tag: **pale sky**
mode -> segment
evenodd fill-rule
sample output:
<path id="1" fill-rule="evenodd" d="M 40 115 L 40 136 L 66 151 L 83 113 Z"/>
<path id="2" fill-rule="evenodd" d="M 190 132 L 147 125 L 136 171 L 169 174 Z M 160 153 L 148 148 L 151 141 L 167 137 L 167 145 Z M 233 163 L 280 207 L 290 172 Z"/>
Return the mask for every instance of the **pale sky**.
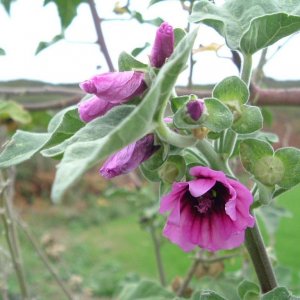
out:
<path id="1" fill-rule="evenodd" d="M 82 81 L 96 74 L 107 71 L 107 67 L 97 45 L 92 43 L 97 39 L 89 8 L 87 4 L 81 4 L 78 9 L 78 14 L 66 32 L 67 41 L 61 41 L 45 50 L 35 57 L 34 53 L 40 41 L 50 41 L 52 37 L 60 33 L 59 20 L 55 4 L 51 3 L 43 7 L 43 0 L 18 0 L 12 4 L 11 16 L 7 15 L 4 9 L 0 4 L 0 47 L 6 50 L 6 56 L 0 56 L 0 80 L 27 79 L 40 80 L 55 83 L 72 83 Z M 147 24 L 141 25 L 136 20 L 130 21 L 119 21 L 103 22 L 103 28 L 106 40 L 111 56 L 116 68 L 118 55 L 123 51 L 131 52 L 134 48 L 143 46 L 147 41 L 151 43 L 155 35 L 155 27 Z M 300 35 L 297 34 L 279 51 L 265 67 L 265 71 L 268 76 L 278 79 L 300 79 L 300 60 L 298 55 L 300 47 Z M 195 67 L 194 83 L 212 83 L 222 80 L 225 76 L 237 75 L 236 69 L 228 59 L 219 59 L 214 52 L 203 52 L 196 55 L 198 61 Z M 132 8 L 143 13 L 145 19 L 160 17 L 175 27 L 185 28 L 187 15 L 182 10 L 178 1 L 172 0 L 162 2 L 147 9 L 148 0 L 132 0 Z M 205 45 L 213 43 L 223 44 L 224 40 L 213 30 L 201 24 L 196 45 L 201 44 Z M 115 1 L 96 0 L 97 7 L 101 17 L 108 18 L 119 18 L 112 12 Z M 150 51 L 149 47 L 138 58 L 146 63 Z M 280 41 L 277 45 L 272 47 L 269 53 L 271 54 L 284 41 Z M 185 84 L 187 77 L 186 73 L 181 76 L 180 83 Z M 225 46 L 220 53 L 225 56 L 230 55 Z M 96 68 L 100 65 L 101 69 Z"/>

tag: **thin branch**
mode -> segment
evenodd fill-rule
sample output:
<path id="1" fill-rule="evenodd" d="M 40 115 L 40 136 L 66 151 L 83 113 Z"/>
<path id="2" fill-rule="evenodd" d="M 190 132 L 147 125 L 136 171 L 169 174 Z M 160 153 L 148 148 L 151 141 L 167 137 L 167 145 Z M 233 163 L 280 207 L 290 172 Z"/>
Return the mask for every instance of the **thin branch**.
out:
<path id="1" fill-rule="evenodd" d="M 64 283 L 59 277 L 59 276 L 55 270 L 52 266 L 47 256 L 43 251 L 34 237 L 31 233 L 26 223 L 25 225 L 21 220 L 17 220 L 18 224 L 23 231 L 35 250 L 44 264 L 46 268 L 50 273 L 63 292 L 67 298 L 68 299 L 72 300 L 73 298 L 72 294 Z"/>
<path id="2" fill-rule="evenodd" d="M 101 24 L 101 20 L 98 14 L 94 0 L 88 0 L 88 2 L 91 12 L 93 19 L 94 24 L 97 35 L 97 42 L 100 48 L 100 50 L 103 54 L 107 63 L 108 67 L 110 72 L 113 72 L 115 70 L 110 56 L 106 45 L 102 29 Z"/>
<path id="3" fill-rule="evenodd" d="M 151 223 L 149 226 L 149 228 L 153 243 L 154 247 L 156 260 L 158 272 L 159 274 L 160 282 L 162 286 L 166 286 L 166 280 L 165 273 L 161 256 L 160 248 L 160 244 L 157 238 L 156 231 L 154 226 L 152 222 Z"/>

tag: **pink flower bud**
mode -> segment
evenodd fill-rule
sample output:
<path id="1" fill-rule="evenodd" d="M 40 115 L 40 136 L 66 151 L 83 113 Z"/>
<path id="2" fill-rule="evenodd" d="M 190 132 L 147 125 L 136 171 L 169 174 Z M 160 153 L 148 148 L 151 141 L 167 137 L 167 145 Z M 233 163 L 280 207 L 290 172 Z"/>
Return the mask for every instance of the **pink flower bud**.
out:
<path id="1" fill-rule="evenodd" d="M 127 146 L 121 150 L 110 156 L 105 162 L 100 170 L 102 176 L 109 179 L 120 175 L 128 173 L 136 168 L 143 162 L 149 158 L 152 154 L 158 150 L 160 146 L 154 145 L 154 134 L 149 134 L 141 139 Z"/>
<path id="2" fill-rule="evenodd" d="M 198 121 L 201 117 L 204 111 L 205 105 L 203 100 L 199 99 L 195 100 L 192 100 L 188 102 L 186 106 L 187 108 L 187 112 L 190 117 L 195 121 Z"/>
<path id="3" fill-rule="evenodd" d="M 98 117 L 102 116 L 112 108 L 115 106 L 120 105 L 118 104 L 111 103 L 101 99 L 96 96 L 93 96 L 92 98 L 86 101 L 79 103 L 78 108 L 79 115 L 81 120 L 85 122 L 89 122 Z"/>
<path id="4" fill-rule="evenodd" d="M 166 59 L 170 57 L 173 52 L 174 48 L 174 32 L 173 27 L 168 24 L 169 23 L 164 22 L 160 26 L 157 31 L 154 43 L 150 57 L 151 66 L 158 68 L 159 68 L 165 63 Z"/>
<path id="5" fill-rule="evenodd" d="M 121 104 L 126 102 L 130 100 L 134 97 L 140 95 L 145 91 L 147 87 L 144 80 L 144 73 L 135 71 L 127 71 L 123 72 L 114 72 L 97 75 L 88 80 L 81 83 L 80 86 L 81 89 L 88 93 L 95 94 L 99 98 L 103 100 L 108 102 Z"/>

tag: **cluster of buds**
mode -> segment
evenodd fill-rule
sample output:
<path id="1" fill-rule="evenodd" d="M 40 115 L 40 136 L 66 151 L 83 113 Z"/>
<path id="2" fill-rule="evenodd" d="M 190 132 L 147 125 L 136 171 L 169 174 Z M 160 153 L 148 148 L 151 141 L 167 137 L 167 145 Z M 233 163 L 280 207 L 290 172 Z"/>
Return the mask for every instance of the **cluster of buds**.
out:
<path id="1" fill-rule="evenodd" d="M 114 107 L 132 101 L 137 97 L 141 97 L 147 89 L 144 73 L 139 71 L 125 71 L 123 72 L 113 72 L 97 75 L 81 83 L 80 88 L 87 93 L 93 94 L 92 98 L 82 102 L 78 105 L 78 109 L 81 120 L 85 122 L 89 122 L 96 118 L 104 115 Z M 128 173 L 137 167 L 159 149 L 160 145 L 155 145 L 155 138 L 154 134 L 149 134 L 141 139 L 127 146 L 118 152 L 110 156 L 105 162 L 99 172 L 106 178 L 112 178 L 119 175 Z M 163 65 L 172 54 L 174 49 L 174 29 L 167 23 L 165 22 L 158 28 L 150 57 L 151 68 L 161 68 Z"/>

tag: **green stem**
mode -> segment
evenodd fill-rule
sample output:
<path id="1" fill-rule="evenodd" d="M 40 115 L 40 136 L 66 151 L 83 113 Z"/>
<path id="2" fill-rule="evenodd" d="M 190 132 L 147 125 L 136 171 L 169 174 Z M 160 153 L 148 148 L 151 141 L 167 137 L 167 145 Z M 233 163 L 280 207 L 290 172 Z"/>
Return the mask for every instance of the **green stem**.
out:
<path id="1" fill-rule="evenodd" d="M 249 88 L 250 84 L 252 71 L 252 55 L 243 55 L 243 63 L 241 73 L 241 78 L 246 84 Z"/>
<path id="2" fill-rule="evenodd" d="M 197 140 L 192 136 L 186 136 L 178 134 L 170 129 L 168 127 L 163 120 L 159 120 L 159 124 L 156 129 L 156 132 L 162 140 L 168 143 L 181 148 L 185 148 L 191 146 L 195 144 Z"/>
<path id="3" fill-rule="evenodd" d="M 274 289 L 277 285 L 276 278 L 270 261 L 268 257 L 264 243 L 260 232 L 256 223 L 253 228 L 249 228 L 246 230 L 245 243 L 255 269 L 261 288 L 262 292 L 265 293 Z"/>
<path id="4" fill-rule="evenodd" d="M 216 152 L 210 143 L 205 139 L 201 140 L 199 140 L 196 146 L 198 150 L 202 153 L 209 163 L 212 169 L 221 170 L 233 177 L 235 177 L 231 170 L 221 158 Z"/>
<path id="5" fill-rule="evenodd" d="M 154 225 L 151 223 L 149 227 L 150 231 L 150 232 L 154 246 L 156 260 L 157 266 L 158 271 L 160 280 L 162 286 L 166 286 L 166 279 L 163 265 L 160 250 L 160 244 L 158 240 L 156 235 L 156 231 Z"/>

